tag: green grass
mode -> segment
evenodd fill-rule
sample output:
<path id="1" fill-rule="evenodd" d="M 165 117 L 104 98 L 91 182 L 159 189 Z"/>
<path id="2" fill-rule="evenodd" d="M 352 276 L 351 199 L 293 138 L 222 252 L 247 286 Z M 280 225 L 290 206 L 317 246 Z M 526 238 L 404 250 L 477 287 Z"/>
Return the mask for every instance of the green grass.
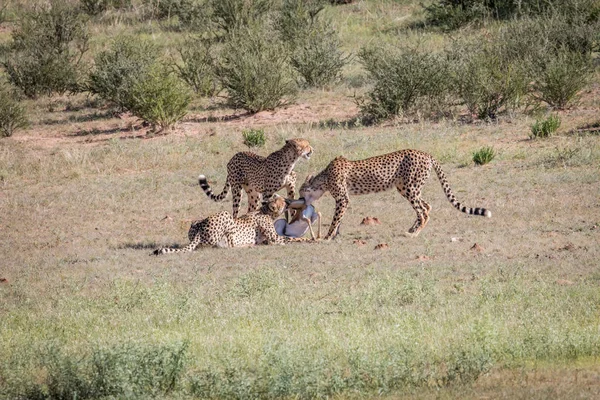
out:
<path id="1" fill-rule="evenodd" d="M 561 118 L 557 115 L 551 115 L 544 119 L 538 119 L 535 123 L 531 125 L 531 133 L 530 138 L 534 139 L 537 138 L 545 138 L 550 136 L 556 132 L 560 126 L 561 122 Z"/>

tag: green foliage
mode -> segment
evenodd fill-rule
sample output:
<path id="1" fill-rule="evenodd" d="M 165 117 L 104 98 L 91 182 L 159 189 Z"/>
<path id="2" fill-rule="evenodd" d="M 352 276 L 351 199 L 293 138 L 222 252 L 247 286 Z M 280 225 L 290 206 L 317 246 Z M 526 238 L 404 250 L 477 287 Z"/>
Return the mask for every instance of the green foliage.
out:
<path id="1" fill-rule="evenodd" d="M 251 129 L 242 131 L 242 133 L 244 140 L 244 144 L 249 147 L 262 147 L 265 145 L 266 141 L 264 130 L 260 129 Z"/>
<path id="2" fill-rule="evenodd" d="M 54 93 L 62 94 L 67 91 L 74 91 L 78 90 L 79 66 L 82 56 L 88 49 L 88 37 L 85 17 L 79 10 L 63 0 L 52 0 L 48 6 L 37 6 L 24 14 L 12 35 L 12 42 L 9 46 L 8 55 L 3 63 L 11 83 L 20 88 L 26 96 L 33 98 L 43 94 L 50 95 Z"/>
<path id="3" fill-rule="evenodd" d="M 213 96 L 219 91 L 218 82 L 215 71 L 215 59 L 212 53 L 212 48 L 210 42 L 198 38 L 186 40 L 178 49 L 181 59 L 181 64 L 175 64 L 175 68 L 180 78 L 189 85 L 196 94 L 203 96 Z"/>
<path id="4" fill-rule="evenodd" d="M 186 361 L 188 346 L 186 342 L 160 346 L 143 346 L 131 344 L 108 348 L 99 348 L 83 356 L 69 354 L 61 350 L 56 346 L 50 346 L 42 352 L 37 361 L 40 369 L 47 372 L 43 379 L 26 383 L 21 387 L 13 388 L 12 398 L 43 399 L 92 399 L 111 396 L 132 397 L 147 397 L 167 394 L 179 388 Z"/>
<path id="5" fill-rule="evenodd" d="M 483 147 L 473 153 L 472 158 L 473 162 L 477 165 L 484 165 L 490 163 L 494 159 L 496 155 L 496 151 L 491 147 Z"/>
<path id="6" fill-rule="evenodd" d="M 528 77 L 522 63 L 505 55 L 501 46 L 492 41 L 478 46 L 473 43 L 455 49 L 452 55 L 454 60 L 453 67 L 453 83 L 456 94 L 466 105 L 470 113 L 481 119 L 495 119 L 500 110 L 508 110 L 516 107 L 523 96 L 528 92 Z"/>
<path id="7" fill-rule="evenodd" d="M 553 53 L 546 52 L 540 55 L 538 59 L 534 62 L 534 73 L 533 96 L 558 109 L 565 109 L 576 97 L 577 93 L 583 89 L 590 80 L 594 67 L 592 58 L 590 54 L 583 54 L 570 51 L 566 49 L 560 49 Z"/>
<path id="8" fill-rule="evenodd" d="M 251 112 L 256 112 L 275 108 L 291 101 L 297 92 L 294 73 L 289 63 L 289 55 L 285 46 L 270 32 L 266 28 L 258 26 L 237 29 L 227 35 L 217 68 L 217 75 L 223 88 L 227 90 L 228 101 L 231 106 L 245 109 Z"/>
<path id="9" fill-rule="evenodd" d="M 111 0 L 80 0 L 80 5 L 83 11 L 87 14 L 91 16 L 95 16 L 100 14 L 106 11 Z"/>
<path id="10" fill-rule="evenodd" d="M 130 110 L 133 114 L 156 127 L 158 127 L 162 130 L 169 129 L 185 116 L 191 99 L 187 89 L 181 81 L 164 67 L 158 66 L 142 78 L 136 81 L 131 91 L 132 105 Z"/>
<path id="11" fill-rule="evenodd" d="M 319 12 L 324 8 L 323 1 L 317 0 L 310 1 L 294 0 L 285 0 L 276 25 L 283 39 L 291 49 L 291 64 L 303 79 L 305 86 L 312 86 L 321 87 L 334 82 L 340 78 L 342 68 L 346 64 L 347 59 L 340 50 L 340 42 L 337 33 L 328 21 L 319 18 Z"/>
<path id="12" fill-rule="evenodd" d="M 16 130 L 26 128 L 28 125 L 28 121 L 25 108 L 15 97 L 11 90 L 4 85 L 0 85 L 0 137 L 10 137 Z"/>
<path id="13" fill-rule="evenodd" d="M 253 25 L 261 21 L 274 4 L 274 0 L 211 0 L 212 14 L 212 19 L 218 28 L 228 33 Z"/>
<path id="14" fill-rule="evenodd" d="M 557 131 L 561 123 L 561 118 L 557 115 L 550 115 L 548 118 L 536 121 L 531 127 L 531 138 L 545 138 L 550 136 Z"/>
<path id="15" fill-rule="evenodd" d="M 361 113 L 368 119 L 376 121 L 407 113 L 418 111 L 430 111 L 443 106 L 446 101 L 450 89 L 449 82 L 449 69 L 446 60 L 439 55 L 426 52 L 421 52 L 416 49 L 408 49 L 401 52 L 390 49 L 377 48 L 379 49 L 362 49 L 359 55 L 374 84 L 373 88 L 368 94 L 368 99 L 360 105 Z"/>
<path id="16" fill-rule="evenodd" d="M 210 0 L 144 0 L 144 2 L 149 9 L 150 18 L 162 19 L 177 18 L 177 22 L 180 27 L 188 29 L 199 30 L 205 29 L 208 21 L 211 15 L 211 11 Z"/>
<path id="17" fill-rule="evenodd" d="M 89 74 L 87 85 L 87 90 L 116 105 L 122 110 L 133 109 L 134 103 L 132 96 L 132 91 L 138 80 L 143 79 L 157 60 L 158 56 L 158 50 L 151 42 L 130 36 L 121 36 L 114 41 L 109 49 L 101 52 L 96 56 L 94 69 Z"/>
<path id="18" fill-rule="evenodd" d="M 425 6 L 426 20 L 428 24 L 450 30 L 459 28 L 470 23 L 481 23 L 487 19 L 508 20 L 517 17 L 561 14 L 571 19 L 584 19 L 589 21 L 597 18 L 600 11 L 600 3 L 596 0 L 547 0 L 543 1 L 535 0 L 438 0 L 432 4 Z"/>

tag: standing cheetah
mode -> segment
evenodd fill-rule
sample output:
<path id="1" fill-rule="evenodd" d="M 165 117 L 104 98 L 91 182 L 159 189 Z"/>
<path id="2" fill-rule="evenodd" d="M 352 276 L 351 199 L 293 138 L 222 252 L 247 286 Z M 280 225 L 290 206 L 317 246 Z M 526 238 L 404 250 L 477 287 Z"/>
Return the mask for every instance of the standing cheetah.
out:
<path id="1" fill-rule="evenodd" d="M 293 199 L 295 192 L 296 175 L 293 169 L 299 158 L 309 159 L 312 154 L 313 150 L 308 141 L 304 139 L 291 139 L 286 141 L 284 147 L 266 157 L 263 157 L 251 152 L 241 152 L 234 155 L 227 165 L 227 179 L 222 193 L 218 195 L 213 193 L 204 175 L 199 175 L 199 184 L 206 194 L 214 201 L 222 201 L 227 195 L 231 187 L 233 199 L 233 218 L 237 217 L 240 205 L 242 187 L 248 195 L 248 213 L 257 210 L 261 195 L 263 199 L 267 199 L 282 188 L 286 186 L 288 199 Z"/>
<path id="2" fill-rule="evenodd" d="M 415 236 L 425 227 L 429 219 L 430 205 L 421 198 L 421 191 L 433 167 L 435 170 L 447 197 L 454 207 L 467 214 L 491 217 L 491 212 L 483 208 L 468 208 L 460 204 L 453 194 L 439 163 L 429 154 L 416 150 L 402 150 L 396 152 L 356 161 L 351 161 L 341 156 L 336 158 L 320 173 L 316 177 L 309 176 L 300 189 L 300 198 L 304 200 L 305 204 L 310 205 L 328 191 L 332 194 L 336 202 L 336 210 L 328 233 L 325 239 L 329 240 L 336 236 L 341 221 L 349 203 L 349 194 L 359 195 L 383 191 L 395 187 L 411 204 L 417 215 L 417 219 L 406 235 Z"/>
<path id="3" fill-rule="evenodd" d="M 283 240 L 276 232 L 274 226 L 274 219 L 280 216 L 285 210 L 289 201 L 276 194 L 258 210 L 235 219 L 226 211 L 219 212 L 204 219 L 193 222 L 188 233 L 190 244 L 182 248 L 158 248 L 152 254 L 157 255 L 178 252 L 191 252 L 199 246 L 230 247 L 243 247 L 258 244 L 282 244 Z"/>

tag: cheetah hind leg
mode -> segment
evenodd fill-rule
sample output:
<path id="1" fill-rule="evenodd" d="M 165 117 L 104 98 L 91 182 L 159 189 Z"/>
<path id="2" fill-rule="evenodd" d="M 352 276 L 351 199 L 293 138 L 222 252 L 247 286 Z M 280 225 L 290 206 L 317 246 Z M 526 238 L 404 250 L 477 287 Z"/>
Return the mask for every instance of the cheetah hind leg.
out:
<path id="1" fill-rule="evenodd" d="M 429 220 L 429 211 L 431 210 L 431 206 L 420 198 L 420 196 L 416 195 L 414 196 L 410 196 L 409 200 L 415 211 L 417 215 L 417 219 L 411 228 L 403 235 L 406 237 L 417 237 L 420 232 L 425 226 Z"/>

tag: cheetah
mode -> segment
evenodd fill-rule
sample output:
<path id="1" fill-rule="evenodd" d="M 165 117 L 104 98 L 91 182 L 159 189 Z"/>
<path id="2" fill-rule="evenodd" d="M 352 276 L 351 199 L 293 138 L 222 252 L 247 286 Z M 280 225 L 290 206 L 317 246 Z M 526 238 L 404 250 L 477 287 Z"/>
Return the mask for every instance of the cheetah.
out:
<path id="1" fill-rule="evenodd" d="M 240 152 L 234 155 L 227 165 L 227 177 L 224 189 L 218 196 L 213 193 L 204 175 L 199 176 L 199 184 L 209 198 L 215 201 L 222 201 L 227 195 L 231 187 L 233 199 L 233 218 L 237 217 L 240 206 L 242 187 L 248 195 L 248 213 L 257 210 L 261 195 L 263 199 L 267 199 L 282 188 L 286 186 L 288 199 L 293 199 L 295 194 L 296 174 L 293 170 L 296 162 L 301 158 L 308 160 L 312 154 L 313 150 L 308 141 L 304 139 L 289 139 L 282 148 L 266 157 L 263 157 L 251 152 Z"/>
<path id="2" fill-rule="evenodd" d="M 472 215 L 491 217 L 491 212 L 484 208 L 468 208 L 460 204 L 454 195 L 438 162 L 430 155 L 421 151 L 407 149 L 362 160 L 352 161 L 341 156 L 336 158 L 321 172 L 315 177 L 309 176 L 300 188 L 299 195 L 308 206 L 321 197 L 325 192 L 329 191 L 336 201 L 336 208 L 330 228 L 325 239 L 330 240 L 338 234 L 339 226 L 348 206 L 350 194 L 357 195 L 379 192 L 395 187 L 401 195 L 410 202 L 417 215 L 416 221 L 406 234 L 408 236 L 417 236 L 428 222 L 431 206 L 421 198 L 421 191 L 433 167 L 436 172 L 446 196 L 453 206 L 462 212 Z"/>
<path id="3" fill-rule="evenodd" d="M 182 248 L 158 248 L 151 254 L 156 255 L 178 252 L 191 252 L 199 246 L 228 247 L 243 247 L 258 244 L 283 244 L 283 238 L 278 235 L 274 227 L 274 219 L 280 216 L 285 210 L 289 201 L 276 194 L 258 210 L 235 219 L 228 212 L 223 211 L 192 223 L 188 235 L 190 244 Z"/>

